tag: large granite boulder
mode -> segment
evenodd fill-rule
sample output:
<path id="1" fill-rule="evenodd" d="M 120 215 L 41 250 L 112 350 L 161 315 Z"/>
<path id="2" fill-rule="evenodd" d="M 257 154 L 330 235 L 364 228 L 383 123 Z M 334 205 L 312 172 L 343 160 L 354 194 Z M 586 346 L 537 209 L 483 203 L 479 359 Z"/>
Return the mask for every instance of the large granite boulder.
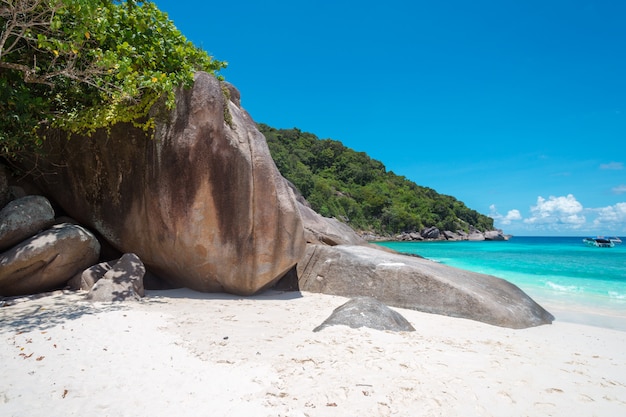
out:
<path id="1" fill-rule="evenodd" d="M 300 290 L 351 297 L 364 296 L 373 297 L 390 306 L 417 310 L 424 312 L 471 319 L 499 326 L 513 328 L 524 328 L 551 323 L 555 318 L 516 286 L 504 280 L 491 276 L 453 268 L 421 258 L 390 253 L 366 246 L 333 246 L 309 245 L 304 258 L 297 266 L 298 285 Z"/>
<path id="2" fill-rule="evenodd" d="M 299 202 L 297 204 L 302 218 L 305 236 L 307 243 L 322 244 L 332 246 L 343 244 L 356 245 L 367 244 L 367 242 L 362 238 L 349 226 L 334 218 L 327 218 L 322 216 L 309 207 Z"/>
<path id="3" fill-rule="evenodd" d="M 136 301 L 145 295 L 143 280 L 146 270 L 142 262 L 135 254 L 127 253 L 122 256 L 104 275 L 101 279 L 98 279 L 89 291 L 87 295 L 88 300 L 101 302 L 132 301 Z"/>
<path id="4" fill-rule="evenodd" d="M 31 237 L 40 231 L 51 226 L 54 222 L 55 213 L 50 203 L 45 197 L 39 196 L 26 196 L 8 203 L 5 207 L 0 210 L 0 252 L 5 250 L 13 246 L 22 241 Z"/>
<path id="5" fill-rule="evenodd" d="M 65 223 L 54 226 L 24 241 L 5 252 L 0 254 L 0 296 L 6 296 L 25 295 L 43 292 L 63 286 L 70 278 L 78 272 L 97 262 L 99 256 L 100 246 L 94 235 L 81 226 Z"/>
<path id="6" fill-rule="evenodd" d="M 396 331 L 415 331 L 414 327 L 399 313 L 391 309 L 383 303 L 376 299 L 371 297 L 356 297 L 335 309 L 331 315 L 319 326 L 312 331 L 317 332 L 329 326 L 338 325 L 344 325 L 352 328 L 369 327 L 377 330 Z"/>
<path id="7" fill-rule="evenodd" d="M 48 132 L 45 144 L 55 150 L 44 160 L 39 162 L 40 172 L 55 172 L 35 179 L 38 185 L 58 203 L 68 215 L 97 231 L 119 251 L 136 253 L 147 268 L 174 285 L 206 292 L 224 291 L 244 295 L 252 294 L 270 286 L 297 263 L 304 251 L 305 245 L 302 223 L 292 193 L 275 166 L 264 138 L 247 112 L 228 100 L 220 82 L 214 76 L 198 72 L 192 89 L 179 89 L 176 93 L 176 108 L 170 112 L 158 105 L 152 110 L 157 123 L 154 137 L 130 125 L 115 125 L 108 131 L 97 131 L 91 138 L 73 137 L 69 141 L 63 132 Z M 225 87 L 233 97 L 233 86 Z"/>

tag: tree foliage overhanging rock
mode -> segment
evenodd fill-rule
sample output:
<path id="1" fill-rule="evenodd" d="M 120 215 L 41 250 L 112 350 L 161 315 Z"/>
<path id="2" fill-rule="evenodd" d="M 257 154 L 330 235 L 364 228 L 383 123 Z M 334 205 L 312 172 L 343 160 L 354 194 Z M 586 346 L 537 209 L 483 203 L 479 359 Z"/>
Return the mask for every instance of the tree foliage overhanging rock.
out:
<path id="1" fill-rule="evenodd" d="M 214 59 L 186 39 L 167 16 L 153 2 L 97 0 L 73 0 L 51 1 L 34 0 L 30 1 L 2 1 L 0 12 L 0 156 L 24 157 L 41 143 L 42 130 L 49 126 L 56 126 L 75 133 L 93 132 L 97 128 L 105 128 L 121 122 L 132 122 L 150 129 L 153 120 L 145 117 L 152 105 L 163 96 L 170 109 L 174 104 L 174 88 L 182 84 L 188 87 L 193 83 L 193 71 L 202 70 L 216 74 L 227 64 Z"/>

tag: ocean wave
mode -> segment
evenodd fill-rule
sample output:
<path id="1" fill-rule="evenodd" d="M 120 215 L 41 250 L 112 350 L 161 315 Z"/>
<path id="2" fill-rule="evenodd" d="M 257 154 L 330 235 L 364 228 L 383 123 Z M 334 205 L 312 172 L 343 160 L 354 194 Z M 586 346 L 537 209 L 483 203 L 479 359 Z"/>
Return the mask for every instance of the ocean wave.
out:
<path id="1" fill-rule="evenodd" d="M 608 294 L 611 299 L 626 300 L 626 294 L 613 291 L 609 291 Z"/>
<path id="2" fill-rule="evenodd" d="M 557 284 L 553 282 L 547 280 L 546 285 L 546 286 L 551 289 L 562 292 L 575 293 L 583 293 L 584 289 L 580 287 L 572 285 L 565 285 Z"/>

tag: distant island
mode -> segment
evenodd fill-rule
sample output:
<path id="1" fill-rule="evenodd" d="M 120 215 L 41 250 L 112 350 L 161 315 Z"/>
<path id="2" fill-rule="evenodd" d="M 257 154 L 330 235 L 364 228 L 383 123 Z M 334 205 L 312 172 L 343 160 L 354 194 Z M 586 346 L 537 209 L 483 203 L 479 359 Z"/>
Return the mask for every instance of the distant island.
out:
<path id="1" fill-rule="evenodd" d="M 404 177 L 387 170 L 383 163 L 373 159 L 363 152 L 357 152 L 345 146 L 337 140 L 321 139 L 311 133 L 304 132 L 299 129 L 277 129 L 264 124 L 258 124 L 259 129 L 265 136 L 273 158 L 281 174 L 295 185 L 314 210 L 326 217 L 334 217 L 348 224 L 356 230 L 384 236 L 392 236 L 402 233 L 418 232 L 433 227 L 443 231 L 460 231 L 468 233 L 474 230 L 484 232 L 494 229 L 493 219 L 467 207 L 464 203 L 451 196 L 440 194 L 430 188 L 418 185 Z"/>

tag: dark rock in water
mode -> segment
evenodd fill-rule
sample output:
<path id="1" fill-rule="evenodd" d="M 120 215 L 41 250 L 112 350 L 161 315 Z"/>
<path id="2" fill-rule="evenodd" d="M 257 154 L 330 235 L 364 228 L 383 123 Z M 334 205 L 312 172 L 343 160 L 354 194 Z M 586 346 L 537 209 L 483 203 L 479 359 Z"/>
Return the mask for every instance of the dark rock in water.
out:
<path id="1" fill-rule="evenodd" d="M 100 250 L 100 246 L 94 235 L 82 227 L 77 225 L 63 223 L 52 227 L 22 242 L 0 255 L 0 295 L 4 296 L 25 295 L 39 293 L 61 287 L 78 272 L 97 262 Z"/>
<path id="2" fill-rule="evenodd" d="M 555 318 L 514 284 L 496 277 L 454 268 L 424 259 L 391 253 L 366 246 L 333 246 L 309 245 L 304 258 L 297 266 L 298 285 L 300 290 L 349 297 L 366 296 L 373 297 L 390 306 L 437 314 L 470 319 L 508 328 L 524 328 L 551 323 Z"/>
<path id="3" fill-rule="evenodd" d="M 143 278 L 145 274 L 145 268 L 142 262 L 135 254 L 130 253 L 122 255 L 122 258 L 95 283 L 87 295 L 87 299 L 94 301 L 107 302 L 133 300 L 139 300 L 144 294 Z"/>
<path id="4" fill-rule="evenodd" d="M 334 310 L 330 317 L 312 331 L 316 332 L 333 325 L 345 325 L 352 328 L 367 327 L 378 330 L 401 331 L 416 331 L 413 327 L 402 315 L 386 306 L 385 304 L 371 297 L 356 297 Z"/>
<path id="5" fill-rule="evenodd" d="M 35 235 L 40 231 L 49 227 L 54 223 L 54 211 L 49 201 L 44 196 L 26 196 L 8 203 L 0 212 L 0 252 L 9 248 Z"/>

